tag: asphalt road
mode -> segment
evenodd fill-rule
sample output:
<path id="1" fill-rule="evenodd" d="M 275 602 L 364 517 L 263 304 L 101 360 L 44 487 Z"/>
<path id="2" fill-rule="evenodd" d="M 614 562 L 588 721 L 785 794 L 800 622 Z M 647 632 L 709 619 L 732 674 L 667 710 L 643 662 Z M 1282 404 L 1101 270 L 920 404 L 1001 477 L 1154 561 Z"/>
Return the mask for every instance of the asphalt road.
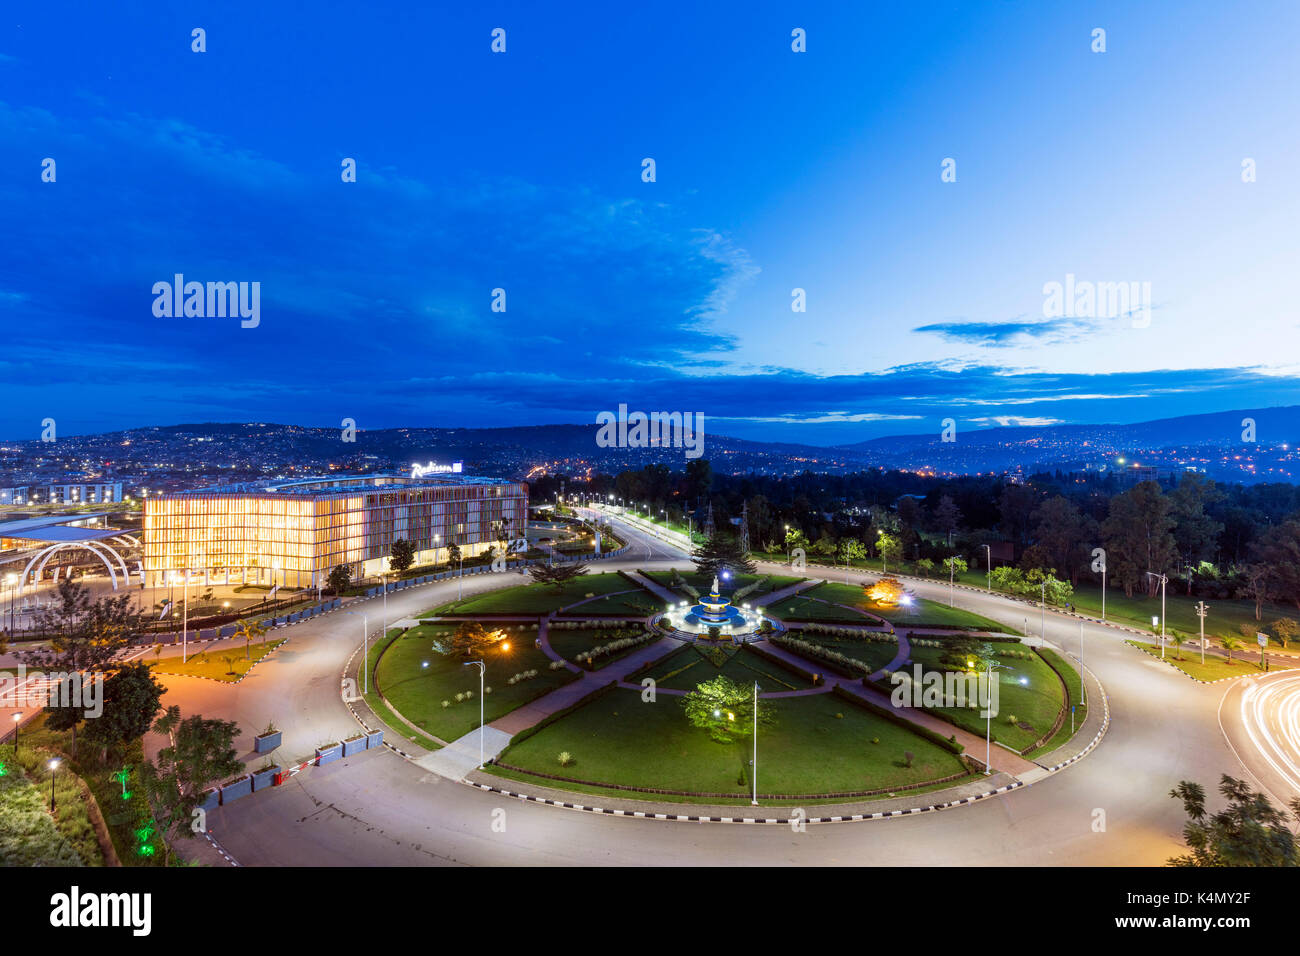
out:
<path id="1" fill-rule="evenodd" d="M 785 826 L 698 824 L 607 817 L 507 799 L 435 776 L 383 749 L 303 772 L 281 787 L 257 794 L 208 814 L 213 835 L 244 865 L 715 865 L 720 862 L 753 864 L 1024 865 L 1158 865 L 1180 849 L 1181 808 L 1167 793 L 1183 778 L 1214 787 L 1221 772 L 1240 774 L 1243 766 L 1220 730 L 1219 709 L 1225 686 L 1201 685 L 1122 643 L 1127 633 L 1086 622 L 1082 628 L 1086 662 L 1109 693 L 1113 724 L 1101 746 L 1073 766 L 1018 791 L 970 805 L 934 813 L 861 823 L 811 825 L 798 834 Z M 292 628 L 291 641 L 236 686 L 172 677 L 164 704 L 180 703 L 183 712 L 236 719 L 245 731 L 240 746 L 251 750 L 251 736 L 272 719 L 284 731 L 283 753 L 309 755 L 317 744 L 356 732 L 356 723 L 340 700 L 340 673 L 360 638 L 360 619 L 336 612 Z M 958 589 L 957 604 L 986 616 L 1038 634 L 1038 611 L 998 596 Z M 601 569 L 686 565 L 681 552 L 624 526 L 632 550 L 626 559 L 601 563 Z M 456 582 L 443 582 L 389 595 L 389 620 L 413 614 L 455 597 Z M 1048 613 L 1045 640 L 1077 657 L 1081 630 L 1077 619 Z M 947 602 L 947 584 L 908 581 L 918 595 Z M 467 594 L 503 585 L 499 575 L 466 579 Z M 362 604 L 375 622 L 379 601 Z M 1268 709 L 1258 717 L 1266 725 L 1278 717 Z"/>

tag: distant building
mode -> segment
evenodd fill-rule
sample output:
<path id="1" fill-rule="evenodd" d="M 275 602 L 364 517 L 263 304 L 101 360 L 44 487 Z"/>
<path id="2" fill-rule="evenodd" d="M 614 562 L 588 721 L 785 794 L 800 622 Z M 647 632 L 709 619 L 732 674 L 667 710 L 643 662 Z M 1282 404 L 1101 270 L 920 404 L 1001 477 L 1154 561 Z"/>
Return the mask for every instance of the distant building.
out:
<path id="1" fill-rule="evenodd" d="M 68 482 L 48 484 L 15 486 L 0 488 L 0 505 L 59 505 L 100 504 L 123 501 L 121 482 Z"/>
<path id="2" fill-rule="evenodd" d="M 394 541 L 404 538 L 415 547 L 417 565 L 447 562 L 449 544 L 458 545 L 464 558 L 481 554 L 504 537 L 512 540 L 524 537 L 528 500 L 527 485 L 502 479 L 450 474 L 415 478 L 404 475 L 337 476 L 248 483 L 153 496 L 145 499 L 143 525 L 145 583 L 159 587 L 186 570 L 206 583 L 250 583 L 306 587 L 323 586 L 330 569 L 346 564 L 356 577 L 371 577 L 386 569 Z"/>

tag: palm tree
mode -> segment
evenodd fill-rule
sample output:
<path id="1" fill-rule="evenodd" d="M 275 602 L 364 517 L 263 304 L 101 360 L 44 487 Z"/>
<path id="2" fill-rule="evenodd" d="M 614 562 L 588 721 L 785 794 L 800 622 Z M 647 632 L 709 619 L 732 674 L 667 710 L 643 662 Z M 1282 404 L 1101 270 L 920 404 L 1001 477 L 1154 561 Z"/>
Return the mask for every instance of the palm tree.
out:
<path id="1" fill-rule="evenodd" d="M 1232 662 L 1232 652 L 1241 648 L 1242 644 L 1241 640 L 1232 636 L 1223 636 L 1221 639 L 1221 644 L 1227 653 L 1227 660 L 1230 665 Z"/>
<path id="2" fill-rule="evenodd" d="M 1187 635 L 1179 631 L 1175 630 L 1170 632 L 1170 640 L 1176 647 L 1175 660 L 1183 660 L 1181 653 L 1181 649 L 1188 639 Z"/>
<path id="3" fill-rule="evenodd" d="M 240 625 L 233 637 L 245 639 L 246 661 L 250 659 L 249 648 L 254 639 L 263 638 L 267 631 L 265 626 L 251 619 L 245 619 Z"/>

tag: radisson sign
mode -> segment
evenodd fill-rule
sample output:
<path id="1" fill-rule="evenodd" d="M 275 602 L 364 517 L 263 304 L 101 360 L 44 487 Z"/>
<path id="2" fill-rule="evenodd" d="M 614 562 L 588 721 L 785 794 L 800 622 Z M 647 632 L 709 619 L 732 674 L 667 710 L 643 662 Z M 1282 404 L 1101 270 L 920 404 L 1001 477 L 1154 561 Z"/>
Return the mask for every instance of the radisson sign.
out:
<path id="1" fill-rule="evenodd" d="M 447 465 L 437 464 L 432 461 L 424 465 L 413 464 L 411 470 L 411 478 L 416 479 L 435 474 L 460 474 L 463 470 L 463 462 L 455 462 Z"/>

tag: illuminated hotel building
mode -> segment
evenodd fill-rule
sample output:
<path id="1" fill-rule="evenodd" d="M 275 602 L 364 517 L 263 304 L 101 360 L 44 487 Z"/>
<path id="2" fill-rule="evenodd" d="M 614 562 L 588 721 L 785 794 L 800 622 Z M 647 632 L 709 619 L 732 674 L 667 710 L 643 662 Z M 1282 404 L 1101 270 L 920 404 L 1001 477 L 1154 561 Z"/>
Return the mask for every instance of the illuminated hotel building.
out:
<path id="1" fill-rule="evenodd" d="M 459 545 L 463 558 L 478 555 L 504 539 L 522 538 L 527 514 L 527 487 L 524 483 L 455 474 L 428 476 L 377 475 L 244 483 L 146 498 L 143 523 L 143 564 L 148 586 L 163 586 L 189 569 L 191 582 L 281 584 L 290 587 L 322 587 L 332 567 L 349 565 L 354 578 L 375 576 L 386 569 L 394 541 L 405 538 L 415 547 L 417 565 L 446 562 L 448 544 Z"/>

